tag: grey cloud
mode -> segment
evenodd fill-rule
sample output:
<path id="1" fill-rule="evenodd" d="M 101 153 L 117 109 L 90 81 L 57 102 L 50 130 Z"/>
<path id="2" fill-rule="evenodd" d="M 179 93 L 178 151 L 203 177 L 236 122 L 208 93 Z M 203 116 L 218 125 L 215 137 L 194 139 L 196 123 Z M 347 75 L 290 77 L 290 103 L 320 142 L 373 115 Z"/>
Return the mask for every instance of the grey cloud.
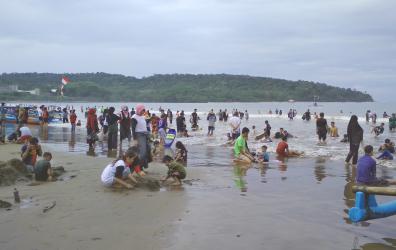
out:
<path id="1" fill-rule="evenodd" d="M 343 1 L 288 0 L 280 1 L 256 0 L 216 0 L 179 0 L 167 1 L 159 0 L 133 1 L 127 0 L 107 1 L 101 0 L 41 1 L 15 0 L 0 3 L 0 52 L 4 60 L 0 61 L 2 72 L 93 72 L 100 71 L 138 76 L 143 76 L 158 73 L 216 73 L 247 74 L 282 78 L 294 80 L 302 79 L 329 83 L 339 86 L 352 87 L 373 93 L 375 99 L 390 98 L 389 90 L 396 79 L 396 53 L 395 18 L 393 12 L 396 6 L 394 1 L 355 0 Z M 374 84 L 382 89 L 372 88 Z"/>

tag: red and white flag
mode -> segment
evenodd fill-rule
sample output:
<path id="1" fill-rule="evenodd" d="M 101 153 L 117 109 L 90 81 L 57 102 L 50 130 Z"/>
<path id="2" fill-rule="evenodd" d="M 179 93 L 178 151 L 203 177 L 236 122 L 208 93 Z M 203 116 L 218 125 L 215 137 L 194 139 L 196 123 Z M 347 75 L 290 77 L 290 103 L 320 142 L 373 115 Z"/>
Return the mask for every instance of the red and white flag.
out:
<path id="1" fill-rule="evenodd" d="M 68 78 L 65 76 L 63 76 L 62 79 L 62 83 L 63 85 L 67 85 L 70 81 L 69 78 Z"/>

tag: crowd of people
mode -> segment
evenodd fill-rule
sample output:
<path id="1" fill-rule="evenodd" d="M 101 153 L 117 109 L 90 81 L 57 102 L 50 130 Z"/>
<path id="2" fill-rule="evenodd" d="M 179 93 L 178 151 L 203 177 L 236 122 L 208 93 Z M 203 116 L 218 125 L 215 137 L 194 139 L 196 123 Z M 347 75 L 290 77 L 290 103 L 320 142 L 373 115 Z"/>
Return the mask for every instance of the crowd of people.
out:
<path id="1" fill-rule="evenodd" d="M 144 178 L 145 170 L 153 159 L 153 153 L 152 144 L 158 150 L 156 146 L 163 147 L 166 141 L 168 128 L 173 122 L 173 112 L 169 109 L 165 110 L 160 107 L 158 113 L 151 112 L 141 103 L 130 109 L 124 105 L 118 113 L 114 107 L 86 108 L 81 107 L 81 112 L 85 114 L 87 139 L 90 150 L 94 150 L 96 141 L 100 139 L 107 140 L 108 152 L 115 151 L 121 147 L 123 141 L 127 140 L 128 148 L 117 160 L 106 166 L 102 174 L 102 182 L 106 185 L 120 185 L 126 187 L 132 187 L 136 181 L 136 177 Z M 264 123 L 264 131 L 256 136 L 256 126 L 253 125 L 251 130 L 247 127 L 242 128 L 243 120 L 249 121 L 249 114 L 247 110 L 241 111 L 234 109 L 229 113 L 227 109 L 219 110 L 216 114 L 212 108 L 206 115 L 207 130 L 206 135 L 210 137 L 214 135 L 217 121 L 225 123 L 230 127 L 227 144 L 233 145 L 234 157 L 234 162 L 248 164 L 255 162 L 267 163 L 271 160 L 267 144 L 279 139 L 275 151 L 277 162 L 283 162 L 285 158 L 301 156 L 305 153 L 289 149 L 288 139 L 295 137 L 282 127 L 272 135 L 272 127 L 267 119 Z M 37 138 L 32 136 L 31 132 L 26 125 L 28 111 L 23 108 L 18 109 L 17 130 L 8 136 L 8 140 L 22 143 L 21 156 L 29 171 L 36 174 L 39 180 L 47 180 L 52 178 L 50 163 L 52 156 L 49 152 L 43 153 Z M 352 115 L 348 124 L 346 133 L 341 141 L 349 144 L 349 151 L 345 160 L 346 164 L 351 164 L 359 169 L 369 164 L 373 169 L 373 161 L 367 160 L 367 155 L 373 154 L 372 145 L 367 145 L 364 149 L 366 154 L 359 159 L 359 149 L 363 139 L 363 129 L 359 124 L 357 115 Z M 176 152 L 171 156 L 167 155 L 162 159 L 169 169 L 166 179 L 173 178 L 175 185 L 180 185 L 182 180 L 186 175 L 185 167 L 187 166 L 187 151 L 186 146 L 178 140 L 175 144 Z M 324 113 L 312 114 L 309 109 L 303 113 L 302 119 L 308 122 L 312 119 L 315 120 L 318 145 L 326 146 L 327 136 L 335 138 L 339 137 L 338 129 L 334 121 L 330 121 L 330 127 Z M 74 108 L 69 106 L 62 109 L 62 123 L 70 123 L 72 133 L 75 133 L 76 129 L 81 123 Z M 377 159 L 386 160 L 392 160 L 395 152 L 394 143 L 389 139 L 385 139 L 384 144 L 379 146 Z M 178 137 L 189 137 L 185 112 L 182 110 L 175 113 L 176 129 Z M 192 131 L 202 130 L 199 123 L 203 123 L 196 108 L 189 117 Z M 47 128 L 49 115 L 47 107 L 43 105 L 38 108 L 40 124 L 43 128 Z M 263 143 L 258 152 L 252 152 L 249 148 L 248 139 L 251 132 L 256 140 Z M 2 142 L 5 142 L 5 126 L 4 109 L 0 109 L 0 114 Z M 384 131 L 386 123 L 382 123 L 378 126 L 373 126 L 371 132 L 379 137 Z M 376 114 L 367 110 L 366 115 L 367 122 L 376 123 Z M 389 129 L 393 129 L 393 122 L 396 122 L 396 114 L 389 116 L 385 112 L 383 117 L 389 119 Z M 296 109 L 290 109 L 287 115 L 291 121 L 297 114 Z M 282 110 L 275 109 L 275 114 L 282 115 Z M 42 160 L 36 161 L 42 155 Z"/>

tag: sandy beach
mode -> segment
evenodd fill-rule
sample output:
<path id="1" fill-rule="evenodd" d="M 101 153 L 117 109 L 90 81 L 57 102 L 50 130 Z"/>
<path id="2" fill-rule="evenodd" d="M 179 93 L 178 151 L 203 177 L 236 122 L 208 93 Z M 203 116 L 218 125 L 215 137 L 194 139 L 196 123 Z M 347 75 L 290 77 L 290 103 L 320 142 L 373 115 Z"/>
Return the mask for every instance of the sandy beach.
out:
<path id="1" fill-rule="evenodd" d="M 57 152 L 53 152 L 52 166 L 64 166 L 67 172 L 60 177 L 64 180 L 30 187 L 28 182 L 19 182 L 14 186 L 0 187 L 0 199 L 13 203 L 13 190 L 15 186 L 20 192 L 22 203 L 12 205 L 11 210 L 0 209 L 0 249 L 240 249 L 246 247 L 253 249 L 351 249 L 355 246 L 375 246 L 367 249 L 388 249 L 389 244 L 380 243 L 381 238 L 391 239 L 394 218 L 367 222 L 355 226 L 345 222 L 346 215 L 343 209 L 352 197 L 345 185 L 345 178 L 351 178 L 346 170 L 346 175 L 338 175 L 339 167 L 332 162 L 298 159 L 289 163 L 287 167 L 271 166 L 264 168 L 257 166 L 250 169 L 245 176 L 234 175 L 233 166 L 216 168 L 202 167 L 188 168 L 188 181 L 180 188 L 162 188 L 158 191 L 150 191 L 145 189 L 125 190 L 115 190 L 104 188 L 99 181 L 99 176 L 104 166 L 113 159 Z M 17 157 L 20 145 L 1 145 L 1 160 Z M 166 173 L 166 168 L 161 163 L 152 163 L 148 170 L 150 177 L 157 178 Z M 247 188 L 246 192 L 239 189 L 236 183 L 242 179 Z M 307 174 L 307 166 L 314 166 L 313 171 Z M 44 213 L 45 208 L 55 203 L 55 206 Z M 347 196 L 340 199 L 342 193 Z"/>
<path id="2" fill-rule="evenodd" d="M 102 187 L 99 178 L 101 172 L 108 159 L 70 155 L 54 152 L 52 166 L 64 166 L 67 172 L 61 176 L 64 180 L 44 184 L 36 186 L 29 186 L 25 183 L 18 183 L 14 186 L 0 187 L 0 199 L 13 203 L 13 190 L 16 186 L 21 196 L 22 203 L 13 205 L 9 211 L 2 209 L 0 213 L 0 249 L 161 249 L 172 245 L 175 239 L 171 236 L 180 221 L 188 211 L 188 199 L 186 193 L 181 190 L 153 192 L 146 190 L 113 190 Z M 1 145 L 0 159 L 17 158 L 20 145 L 10 145 Z M 158 164 L 151 164 L 148 176 L 159 177 L 166 173 L 166 167 Z M 54 208 L 44 213 L 43 209 L 53 203 L 57 202 Z M 189 171 L 189 177 L 199 178 L 197 171 Z"/>

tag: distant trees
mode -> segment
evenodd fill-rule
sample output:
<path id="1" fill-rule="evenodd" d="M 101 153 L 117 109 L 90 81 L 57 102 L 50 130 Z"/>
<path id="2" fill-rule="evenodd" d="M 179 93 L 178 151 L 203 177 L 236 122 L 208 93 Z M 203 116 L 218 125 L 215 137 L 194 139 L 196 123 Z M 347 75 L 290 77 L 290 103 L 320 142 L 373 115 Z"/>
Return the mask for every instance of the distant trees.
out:
<path id="1" fill-rule="evenodd" d="M 336 101 L 340 102 L 349 101 L 361 102 L 374 100 L 369 94 L 354 90 L 330 86 L 325 84 L 305 81 L 292 81 L 263 77 L 254 77 L 243 75 L 229 75 L 223 74 L 211 75 L 199 74 L 201 75 L 183 74 L 155 75 L 140 79 L 121 75 L 98 72 L 98 73 L 63 74 L 41 73 L 13 73 L 0 75 L 0 86 L 18 85 L 19 88 L 27 90 L 37 88 L 41 90 L 42 96 L 21 95 L 16 93 L 10 94 L 0 93 L 0 100 L 55 100 L 57 97 L 50 94 L 50 90 L 59 88 L 62 76 L 67 75 L 71 81 L 64 89 L 64 100 L 69 101 L 131 101 L 154 102 L 252 102 L 277 101 L 287 101 L 291 99 L 298 101 L 312 101 L 314 96 L 319 96 L 321 101 Z"/>

